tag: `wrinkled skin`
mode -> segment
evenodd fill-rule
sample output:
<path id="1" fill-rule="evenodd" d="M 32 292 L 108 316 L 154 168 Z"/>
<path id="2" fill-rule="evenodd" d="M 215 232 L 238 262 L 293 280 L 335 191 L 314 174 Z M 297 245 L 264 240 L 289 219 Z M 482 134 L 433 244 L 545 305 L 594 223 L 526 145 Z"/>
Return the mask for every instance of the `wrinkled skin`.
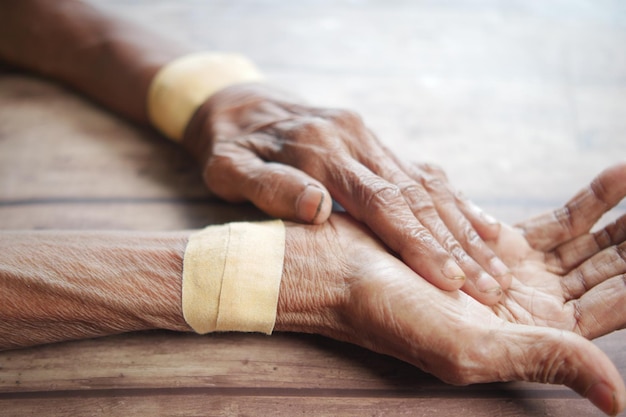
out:
<path id="1" fill-rule="evenodd" d="M 450 383 L 457 384 L 497 381 L 524 380 L 567 385 L 610 415 L 622 409 L 626 403 L 626 393 L 622 378 L 606 355 L 588 340 L 622 328 L 626 323 L 626 216 L 594 233 L 588 231 L 599 217 L 626 196 L 626 164 L 605 171 L 563 208 L 520 224 L 517 229 L 503 224 L 497 237 L 489 242 L 495 251 L 509 266 L 516 277 L 500 302 L 492 307 L 481 304 L 463 292 L 446 292 L 436 288 L 415 274 L 397 258 L 384 251 L 384 247 L 365 229 L 346 216 L 333 215 L 328 224 L 309 236 L 307 240 L 320 256 L 314 260 L 303 255 L 286 257 L 286 275 L 297 275 L 305 270 L 318 270 L 317 274 L 296 277 L 297 286 L 292 288 L 289 277 L 281 290 L 300 302 L 300 311 L 289 311 L 280 303 L 278 329 L 284 320 L 293 323 L 300 317 L 300 325 L 282 330 L 311 331 L 358 344 L 373 350 L 400 358 Z M 296 245 L 289 250 L 303 250 Z M 310 233 L 310 229 L 302 230 L 298 233 Z M 308 299 L 316 293 L 317 300 Z"/>
<path id="2" fill-rule="evenodd" d="M 487 217 L 474 216 L 475 208 L 452 190 L 443 171 L 431 165 L 412 165 L 404 163 L 384 147 L 356 114 L 348 111 L 314 108 L 300 104 L 292 98 L 263 85 L 248 84 L 226 88 L 211 97 L 195 114 L 186 131 L 183 143 L 203 166 L 205 183 L 216 195 L 230 202 L 250 201 L 272 216 L 320 225 L 328 219 L 332 205 L 331 196 L 355 218 L 363 222 L 409 266 L 439 288 L 451 290 L 463 287 L 466 292 L 483 303 L 492 304 L 498 301 L 512 279 L 508 269 L 482 240 L 496 235 L 498 225 Z M 481 227 L 483 238 L 475 231 Z"/>

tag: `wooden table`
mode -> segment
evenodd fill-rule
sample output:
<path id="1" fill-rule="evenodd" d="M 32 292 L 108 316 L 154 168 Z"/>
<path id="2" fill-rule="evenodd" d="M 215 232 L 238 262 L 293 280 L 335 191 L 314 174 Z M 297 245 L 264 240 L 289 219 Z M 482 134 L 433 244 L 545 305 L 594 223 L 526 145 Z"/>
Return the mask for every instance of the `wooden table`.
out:
<path id="1" fill-rule="evenodd" d="M 240 2 L 101 1 L 107 7 L 185 41 L 194 41 L 207 49 L 239 50 L 256 60 L 271 80 L 319 105 L 355 108 L 391 148 L 416 160 L 435 161 L 444 167 L 456 185 L 486 209 L 508 222 L 557 206 L 599 170 L 626 155 L 626 13 L 619 2 L 574 3 L 534 1 L 488 2 L 368 1 Z M 353 415 L 580 416 L 601 414 L 566 388 L 520 383 L 451 387 L 397 360 L 320 337 L 286 334 L 270 336 L 233 334 L 202 336 L 156 331 L 51 345 L 0 353 L 0 415 L 228 415 Z M 213 199 L 203 186 L 197 168 L 184 152 L 153 133 L 130 124 L 57 85 L 20 74 L 0 74 L 0 229 L 125 229 L 162 230 L 200 227 L 209 223 L 264 217 L 250 206 L 229 206 Z M 626 333 L 620 332 L 597 340 L 626 378 Z"/>

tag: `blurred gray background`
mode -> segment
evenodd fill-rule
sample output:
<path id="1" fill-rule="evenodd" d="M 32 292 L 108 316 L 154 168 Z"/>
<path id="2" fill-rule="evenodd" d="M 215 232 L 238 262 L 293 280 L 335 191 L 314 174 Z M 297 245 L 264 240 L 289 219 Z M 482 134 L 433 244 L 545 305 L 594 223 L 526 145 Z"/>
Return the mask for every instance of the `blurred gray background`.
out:
<path id="1" fill-rule="evenodd" d="M 512 0 L 447 0 L 441 1 L 387 0 L 299 1 L 261 0 L 184 1 L 102 0 L 94 2 L 180 40 L 208 50 L 240 51 L 253 59 L 276 85 L 293 92 L 315 105 L 348 108 L 358 111 L 385 144 L 408 159 L 434 162 L 444 167 L 455 186 L 502 217 L 513 220 L 507 206 L 523 203 L 531 213 L 560 204 L 602 168 L 626 158 L 626 2 L 617 0 Z"/>

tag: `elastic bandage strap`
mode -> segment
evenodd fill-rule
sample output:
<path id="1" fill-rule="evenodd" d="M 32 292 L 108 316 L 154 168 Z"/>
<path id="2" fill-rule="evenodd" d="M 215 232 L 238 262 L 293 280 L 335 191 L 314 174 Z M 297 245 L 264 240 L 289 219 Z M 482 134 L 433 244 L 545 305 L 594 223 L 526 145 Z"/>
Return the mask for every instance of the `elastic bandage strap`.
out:
<path id="1" fill-rule="evenodd" d="M 283 266 L 285 246 L 285 229 L 282 220 L 254 223 L 234 223 L 217 226 L 210 226 L 191 235 L 184 254 L 182 288 L 182 306 L 184 318 L 193 330 L 201 334 L 217 331 L 261 332 L 271 334 L 275 324 L 279 292 Z"/>
<path id="2" fill-rule="evenodd" d="M 198 107 L 219 90 L 229 86 L 241 83 L 259 81 L 263 78 L 261 74 L 251 61 L 241 55 L 222 53 L 209 53 L 205 52 L 186 55 L 176 59 L 162 67 L 157 73 L 150 84 L 147 101 L 148 116 L 153 125 L 168 137 L 176 141 L 182 140 L 185 129 Z"/>

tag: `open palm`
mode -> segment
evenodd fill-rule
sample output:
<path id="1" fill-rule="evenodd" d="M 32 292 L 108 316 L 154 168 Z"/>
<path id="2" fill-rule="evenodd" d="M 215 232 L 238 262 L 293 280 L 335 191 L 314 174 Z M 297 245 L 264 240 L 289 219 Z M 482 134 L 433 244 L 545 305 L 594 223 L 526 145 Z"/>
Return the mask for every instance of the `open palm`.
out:
<path id="1" fill-rule="evenodd" d="M 494 250 L 509 267 L 515 278 L 499 304 L 492 307 L 499 317 L 511 322 L 569 330 L 591 339 L 626 326 L 626 303 L 622 300 L 626 277 L 626 215 L 595 232 L 589 232 L 601 215 L 620 201 L 626 189 L 626 171 L 624 166 L 616 166 L 604 172 L 562 208 L 522 223 L 515 229 L 504 225 L 497 239 L 491 243 Z"/>
<path id="2" fill-rule="evenodd" d="M 522 223 L 516 228 L 503 225 L 497 237 L 490 242 L 494 251 L 509 267 L 514 277 L 510 287 L 497 305 L 489 306 L 480 303 L 466 293 L 441 291 L 416 275 L 398 259 L 381 250 L 381 246 L 346 218 L 332 217 L 330 223 L 343 244 L 344 264 L 352 266 L 347 273 L 348 298 L 341 313 L 339 331 L 321 332 L 404 360 L 452 384 L 518 380 L 565 384 L 586 397 L 607 413 L 614 413 L 626 405 L 626 390 L 620 375 L 608 357 L 585 338 L 593 338 L 624 327 L 626 323 L 626 286 L 624 280 L 626 269 L 626 216 L 592 234 L 590 228 L 626 195 L 626 164 L 606 170 L 561 209 Z"/>

